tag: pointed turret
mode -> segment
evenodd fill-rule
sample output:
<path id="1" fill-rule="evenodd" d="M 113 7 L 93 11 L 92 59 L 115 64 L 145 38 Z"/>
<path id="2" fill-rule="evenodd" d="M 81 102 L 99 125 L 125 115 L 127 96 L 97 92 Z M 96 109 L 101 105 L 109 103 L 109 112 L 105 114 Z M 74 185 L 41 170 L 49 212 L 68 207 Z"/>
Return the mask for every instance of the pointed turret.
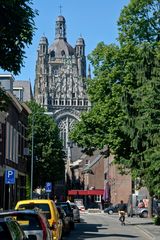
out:
<path id="1" fill-rule="evenodd" d="M 78 67 L 79 75 L 83 77 L 86 77 L 86 64 L 85 49 L 85 42 L 83 38 L 81 36 L 76 42 L 76 48 L 75 46 L 76 51 L 76 55 L 78 60 Z"/>
<path id="2" fill-rule="evenodd" d="M 42 36 L 39 43 L 39 53 L 42 54 L 47 54 L 48 52 L 48 39 L 44 36 Z"/>
<path id="3" fill-rule="evenodd" d="M 89 63 L 88 70 L 88 78 L 91 79 L 91 70 L 90 65 Z"/>

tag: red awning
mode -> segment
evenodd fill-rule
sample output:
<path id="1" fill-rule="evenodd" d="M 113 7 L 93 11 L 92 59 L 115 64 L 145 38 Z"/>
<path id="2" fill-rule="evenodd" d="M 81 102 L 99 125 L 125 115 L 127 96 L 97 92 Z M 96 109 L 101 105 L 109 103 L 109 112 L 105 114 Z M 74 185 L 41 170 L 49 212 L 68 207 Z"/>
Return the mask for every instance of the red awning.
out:
<path id="1" fill-rule="evenodd" d="M 103 195 L 104 190 L 102 189 L 97 189 L 93 190 L 68 190 L 68 194 L 69 196 L 72 195 Z"/>

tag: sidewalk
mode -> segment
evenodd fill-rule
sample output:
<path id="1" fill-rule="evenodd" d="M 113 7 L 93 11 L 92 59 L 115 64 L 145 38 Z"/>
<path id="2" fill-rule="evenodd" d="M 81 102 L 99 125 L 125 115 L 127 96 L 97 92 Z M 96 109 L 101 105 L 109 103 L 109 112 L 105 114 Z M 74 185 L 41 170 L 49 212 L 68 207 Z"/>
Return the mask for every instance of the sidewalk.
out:
<path id="1" fill-rule="evenodd" d="M 147 234 L 149 238 L 155 240 L 159 240 L 160 238 L 160 226 L 154 225 L 153 220 L 149 218 L 144 218 L 136 217 L 130 218 L 132 217 L 126 217 L 126 225 L 129 224 L 136 226 L 138 228 L 144 232 L 145 232 L 146 236 Z"/>

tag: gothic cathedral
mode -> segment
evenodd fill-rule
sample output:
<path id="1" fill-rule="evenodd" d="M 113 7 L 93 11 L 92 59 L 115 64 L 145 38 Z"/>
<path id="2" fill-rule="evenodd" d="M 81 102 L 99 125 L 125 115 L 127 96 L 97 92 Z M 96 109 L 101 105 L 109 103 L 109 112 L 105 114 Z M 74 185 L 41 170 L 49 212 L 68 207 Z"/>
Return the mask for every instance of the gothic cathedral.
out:
<path id="1" fill-rule="evenodd" d="M 79 118 L 82 111 L 86 111 L 90 108 L 90 104 L 88 98 L 86 94 L 86 67 L 85 44 L 83 37 L 79 37 L 74 48 L 67 42 L 66 31 L 66 22 L 64 16 L 58 16 L 56 21 L 55 32 L 55 39 L 49 48 L 48 39 L 44 36 L 41 39 L 39 44 L 38 53 L 36 64 L 36 72 L 35 87 L 34 91 L 35 97 L 36 102 L 40 104 L 47 109 L 48 112 L 52 112 L 54 118 L 57 123 L 60 130 L 60 136 L 63 142 L 64 149 L 68 157 L 68 158 L 72 158 L 72 161 L 76 160 L 80 155 L 80 151 L 78 157 L 78 148 L 74 145 L 75 154 L 71 156 L 71 149 L 69 137 L 69 133 L 73 126 L 75 121 L 79 121 Z M 90 70 L 87 76 L 90 77 Z"/>

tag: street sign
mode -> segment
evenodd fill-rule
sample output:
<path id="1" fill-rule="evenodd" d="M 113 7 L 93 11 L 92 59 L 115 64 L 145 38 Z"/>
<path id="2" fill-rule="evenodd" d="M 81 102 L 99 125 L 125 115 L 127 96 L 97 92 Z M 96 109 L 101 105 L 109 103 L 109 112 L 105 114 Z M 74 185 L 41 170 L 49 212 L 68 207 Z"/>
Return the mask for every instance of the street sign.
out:
<path id="1" fill-rule="evenodd" d="M 15 170 L 6 170 L 5 173 L 5 184 L 15 184 Z"/>
<path id="2" fill-rule="evenodd" d="M 50 192 L 52 192 L 52 183 L 50 182 L 46 182 L 45 189 L 45 191 L 49 193 Z"/>

